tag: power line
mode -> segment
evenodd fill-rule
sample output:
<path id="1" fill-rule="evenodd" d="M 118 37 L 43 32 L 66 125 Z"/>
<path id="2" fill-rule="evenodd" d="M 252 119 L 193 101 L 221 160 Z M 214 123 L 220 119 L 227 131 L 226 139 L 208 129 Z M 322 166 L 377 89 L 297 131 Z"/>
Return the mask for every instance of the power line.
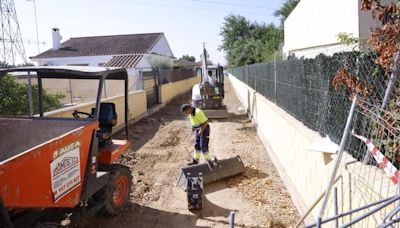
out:
<path id="1" fill-rule="evenodd" d="M 208 11 L 221 12 L 226 12 L 233 13 L 233 11 L 231 10 L 213 8 L 197 7 L 186 6 L 169 4 L 156 3 L 142 2 L 123 1 L 121 0 L 91 0 L 93 1 L 97 1 L 113 3 L 117 3 L 135 5 L 142 5 L 159 7 L 178 8 L 196 10 Z M 270 16 L 267 14 L 258 12 L 240 11 L 236 11 L 236 13 L 246 14 L 253 15 L 257 15 Z"/>
<path id="2" fill-rule="evenodd" d="M 242 7 L 252 8 L 263 9 L 272 10 L 276 10 L 276 8 L 269 7 L 256 5 L 255 5 L 237 4 L 237 3 L 216 1 L 204 0 L 193 0 L 191 1 L 205 3 L 211 4 L 222 5 L 228 6 L 227 5 Z"/>
<path id="3" fill-rule="evenodd" d="M 12 39 L 6 38 L 4 39 L 0 38 L 0 42 L 5 42 L 10 43 L 21 42 L 27 44 L 42 44 L 44 45 L 48 43 L 45 41 L 39 41 L 32 39 Z"/>
<path id="4" fill-rule="evenodd" d="M 25 44 L 30 45 L 47 45 L 47 42 L 45 41 L 38 41 L 30 39 L 24 39 L 21 41 Z"/>
<path id="5" fill-rule="evenodd" d="M 33 1 L 34 9 L 35 22 L 36 28 L 36 36 L 37 40 L 39 40 L 39 35 L 38 24 L 37 15 L 36 4 L 36 0 L 27 0 L 29 1 Z M 39 42 L 37 42 L 38 53 L 40 53 L 40 47 Z"/>

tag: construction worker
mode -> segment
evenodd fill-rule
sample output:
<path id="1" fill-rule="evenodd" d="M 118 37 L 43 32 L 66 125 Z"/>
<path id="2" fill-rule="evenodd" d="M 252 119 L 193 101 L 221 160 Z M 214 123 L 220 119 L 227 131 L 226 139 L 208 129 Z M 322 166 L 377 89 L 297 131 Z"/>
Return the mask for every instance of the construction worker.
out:
<path id="1" fill-rule="evenodd" d="M 214 85 L 217 81 L 217 79 L 215 75 L 213 75 L 212 71 L 208 71 L 208 76 L 210 77 L 212 85 L 213 83 Z"/>
<path id="2" fill-rule="evenodd" d="M 193 165 L 198 164 L 202 153 L 205 158 L 210 165 L 212 165 L 212 158 L 208 148 L 210 131 L 210 127 L 208 123 L 208 120 L 205 114 L 201 109 L 193 107 L 188 104 L 183 104 L 181 107 L 181 112 L 187 115 L 192 125 L 193 129 L 196 133 L 196 139 L 194 155 L 191 163 L 188 163 L 188 165 Z"/>

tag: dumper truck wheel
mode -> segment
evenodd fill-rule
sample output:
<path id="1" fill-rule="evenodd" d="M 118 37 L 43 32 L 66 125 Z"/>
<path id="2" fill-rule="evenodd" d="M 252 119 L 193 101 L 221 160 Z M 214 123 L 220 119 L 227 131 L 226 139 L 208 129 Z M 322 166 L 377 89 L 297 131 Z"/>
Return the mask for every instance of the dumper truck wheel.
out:
<path id="1" fill-rule="evenodd" d="M 132 186 L 132 178 L 131 171 L 125 166 L 117 164 L 112 164 L 110 167 L 110 178 L 109 182 L 100 193 L 102 200 L 104 200 L 104 208 L 99 212 L 105 214 L 112 215 L 116 215 L 123 210 L 126 206 L 130 199 L 130 195 Z"/>

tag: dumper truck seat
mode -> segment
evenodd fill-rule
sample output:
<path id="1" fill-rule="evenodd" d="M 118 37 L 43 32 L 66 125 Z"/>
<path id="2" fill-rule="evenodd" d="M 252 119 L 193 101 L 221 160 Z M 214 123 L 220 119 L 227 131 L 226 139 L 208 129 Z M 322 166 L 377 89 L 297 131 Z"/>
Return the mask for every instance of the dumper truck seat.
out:
<path id="1" fill-rule="evenodd" d="M 99 145 L 100 147 L 104 147 L 108 145 L 112 142 L 111 135 L 112 137 L 112 129 L 117 123 L 117 115 L 115 105 L 114 103 L 107 103 L 103 102 L 105 103 L 101 103 L 100 107 L 99 118 L 99 129 L 97 133 L 97 135 L 99 138 Z M 92 112 L 94 111 L 93 109 Z"/>

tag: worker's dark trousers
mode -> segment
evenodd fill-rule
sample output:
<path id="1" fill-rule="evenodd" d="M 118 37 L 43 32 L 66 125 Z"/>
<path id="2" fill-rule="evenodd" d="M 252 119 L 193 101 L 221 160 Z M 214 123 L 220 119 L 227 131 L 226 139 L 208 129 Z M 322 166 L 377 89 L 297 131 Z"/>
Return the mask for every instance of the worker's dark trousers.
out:
<path id="1" fill-rule="evenodd" d="M 210 127 L 209 125 L 204 129 L 203 134 L 204 135 L 200 135 L 200 129 L 196 130 L 196 139 L 195 150 L 198 151 L 202 151 L 203 154 L 207 153 L 208 151 L 209 138 L 210 132 Z"/>

